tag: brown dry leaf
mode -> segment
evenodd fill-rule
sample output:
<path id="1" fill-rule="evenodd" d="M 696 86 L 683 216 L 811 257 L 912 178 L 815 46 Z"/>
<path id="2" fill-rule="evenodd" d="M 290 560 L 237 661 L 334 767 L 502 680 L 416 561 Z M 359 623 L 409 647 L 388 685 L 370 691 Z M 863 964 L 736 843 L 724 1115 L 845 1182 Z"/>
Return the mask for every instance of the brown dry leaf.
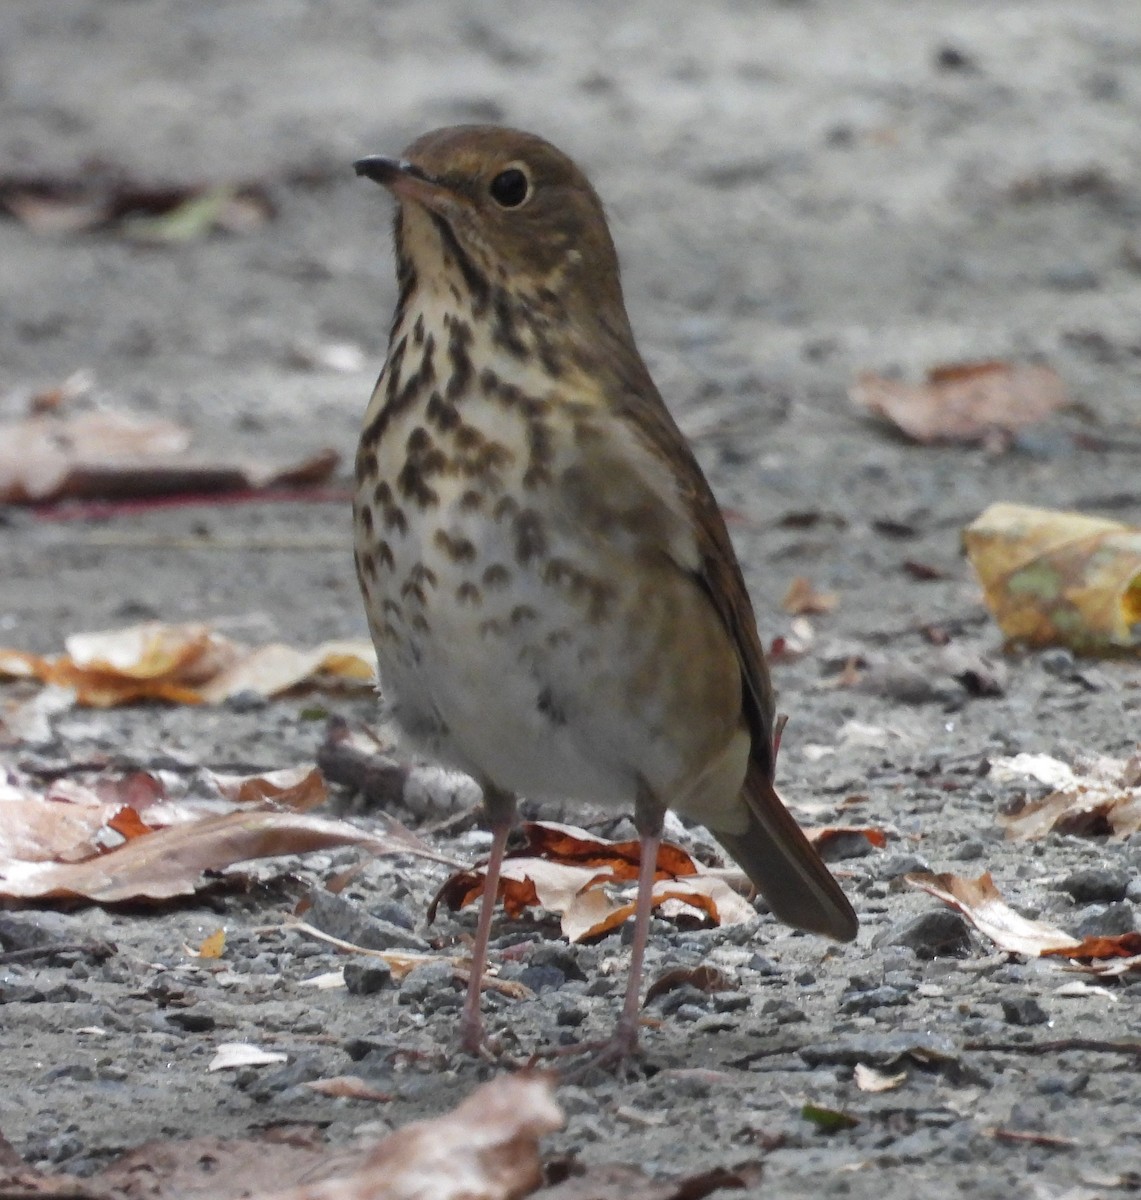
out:
<path id="1" fill-rule="evenodd" d="M 186 1140 L 147 1143 L 125 1153 L 94 1177 L 87 1178 L 45 1174 L 19 1161 L 0 1164 L 0 1193 L 9 1200 L 132 1200 L 185 1200 L 191 1197 L 207 1197 L 211 1200 L 238 1200 L 261 1188 L 286 1188 L 313 1177 L 314 1172 L 330 1173 L 339 1163 L 324 1143 L 324 1136 L 312 1126 L 277 1126 L 242 1141 L 205 1137 Z M 215 1173 L 223 1163 L 223 1176 Z"/>
<path id="2" fill-rule="evenodd" d="M 298 462 L 284 465 L 197 458 L 189 455 L 190 433 L 185 427 L 167 421 L 135 419 L 109 410 L 66 416 L 47 414 L 0 425 L 0 503 L 37 504 L 68 498 L 124 498 L 175 494 L 181 492 L 208 493 L 324 482 L 334 471 L 340 456 L 326 448 Z"/>
<path id="3" fill-rule="evenodd" d="M 17 899 L 80 897 L 105 904 L 140 899 L 166 899 L 195 892 L 202 883 L 203 872 L 217 871 L 240 862 L 348 845 L 362 845 L 375 854 L 414 853 L 403 840 L 372 835 L 346 822 L 287 812 L 241 810 L 164 828 L 85 861 L 73 863 L 30 861 L 8 859 L 0 861 L 0 898 Z"/>
<path id="4" fill-rule="evenodd" d="M 919 442 L 1000 443 L 1003 438 L 1048 416 L 1068 403 L 1065 388 L 1059 374 L 1047 367 L 990 361 L 936 366 L 928 371 L 925 383 L 916 385 L 866 372 L 859 376 L 850 391 L 851 399 L 860 408 L 895 425 L 902 433 Z"/>
<path id="5" fill-rule="evenodd" d="M 862 837 L 877 849 L 887 846 L 888 832 L 878 827 L 866 826 L 825 826 L 804 829 L 805 835 L 813 846 L 819 849 L 831 842 L 846 837 Z"/>
<path id="6" fill-rule="evenodd" d="M 269 698 L 303 685 L 371 686 L 375 673 L 375 652 L 364 639 L 330 641 L 305 651 L 274 643 L 251 650 L 217 633 L 204 623 L 168 624 L 155 621 L 116 630 L 69 635 L 63 655 L 42 657 L 0 648 L 0 674 L 24 679 L 30 675 L 55 686 L 72 690 L 79 704 L 90 707 L 112 707 L 142 700 L 162 700 L 181 704 L 219 703 L 239 691 L 254 691 Z"/>
<path id="7" fill-rule="evenodd" d="M 617 842 L 600 837 L 578 827 L 549 821 L 524 822 L 521 830 L 527 842 L 526 854 L 572 865 L 609 867 L 615 879 L 637 879 L 640 861 L 640 842 L 636 839 Z M 673 843 L 662 842 L 659 848 L 656 865 L 656 877 L 678 877 L 697 873 L 699 868 L 687 851 Z"/>
<path id="8" fill-rule="evenodd" d="M 1068 951 L 1080 945 L 1080 940 L 1057 928 L 1021 916 L 1004 902 L 989 871 L 972 880 L 952 874 L 915 873 L 906 876 L 906 882 L 929 893 L 963 914 L 980 932 L 1004 951 L 1035 957 L 1050 951 Z"/>
<path id="9" fill-rule="evenodd" d="M 89 412 L 70 417 L 46 415 L 0 425 L 0 503 L 40 503 L 67 495 L 83 494 L 73 490 L 74 478 L 94 464 L 136 460 L 143 462 L 184 453 L 191 439 L 187 429 L 171 422 L 159 420 L 140 421 L 112 412 Z"/>
<path id="10" fill-rule="evenodd" d="M 316 766 L 301 765 L 250 776 L 240 776 L 205 772 L 205 776 L 217 789 L 219 794 L 237 804 L 262 804 L 269 801 L 276 808 L 304 812 L 323 804 L 328 799 L 328 792 L 322 772 Z"/>
<path id="11" fill-rule="evenodd" d="M 693 986 L 706 993 L 710 994 L 733 989 L 735 983 L 722 971 L 706 963 L 691 967 L 678 967 L 666 971 L 651 983 L 647 990 L 643 1004 L 647 1005 L 658 996 L 666 994 L 683 986 Z"/>
<path id="12" fill-rule="evenodd" d="M 359 1076 L 351 1075 L 342 1075 L 318 1080 L 307 1081 L 302 1085 L 318 1094 L 334 1098 L 359 1100 L 383 1103 L 390 1102 L 393 1098 L 392 1094 L 380 1091 Z"/>
<path id="13" fill-rule="evenodd" d="M 825 593 L 817 591 L 810 580 L 803 576 L 796 576 L 791 581 L 782 602 L 783 610 L 793 616 L 824 615 L 834 610 L 839 601 L 839 596 L 832 592 Z"/>
<path id="14" fill-rule="evenodd" d="M 1008 641 L 1035 646 L 1061 644 L 1086 653 L 1137 651 L 1141 648 L 1141 528 L 1076 513 L 1003 503 L 991 505 L 962 532 L 966 551 L 983 587 L 987 604 Z"/>
<path id="15" fill-rule="evenodd" d="M 529 822 L 523 826 L 529 845 L 520 853 L 506 857 L 502 867 L 499 897 L 510 916 L 518 916 L 528 907 L 540 906 L 560 916 L 562 933 L 572 942 L 599 936 L 624 923 L 634 912 L 635 900 L 629 887 L 620 894 L 617 886 L 638 879 L 639 843 L 635 840 L 614 843 L 573 826 L 550 822 Z M 684 849 L 663 841 L 658 852 L 654 902 L 669 917 L 685 909 L 697 909 L 717 924 L 739 924 L 756 916 L 751 906 L 721 878 L 705 872 Z M 432 921 L 441 900 L 453 911 L 479 900 L 484 886 L 484 870 L 480 868 L 455 873 L 443 884 L 429 907 L 428 920 Z M 539 857 L 536 852 L 545 852 L 551 857 Z"/>
<path id="16" fill-rule="evenodd" d="M 381 1141 L 350 1174 L 284 1192 L 257 1195 L 254 1200 L 496 1200 L 520 1200 L 543 1184 L 543 1172 L 538 1139 L 564 1125 L 564 1117 L 554 1098 L 553 1073 L 521 1072 L 500 1076 L 479 1088 L 449 1114 L 404 1126 Z"/>
<path id="17" fill-rule="evenodd" d="M 1022 754 L 991 761 L 991 777 L 1000 781 L 1031 779 L 1049 785 L 1054 789 L 1044 797 L 1026 801 L 1016 813 L 998 816 L 1010 840 L 1036 840 L 1053 831 L 1072 835 L 1128 837 L 1141 831 L 1141 753 L 1126 760 L 1100 758 L 1081 763 L 1076 771 L 1059 760 L 1043 755 Z"/>
<path id="18" fill-rule="evenodd" d="M 1043 955 L 1063 956 L 1076 961 L 1124 958 L 1136 958 L 1141 955 L 1141 932 L 1131 931 L 1114 935 L 1096 935 L 1087 937 L 1074 946 L 1064 949 L 1043 951 Z"/>
<path id="19" fill-rule="evenodd" d="M 203 1196 L 219 1200 L 520 1200 L 541 1186 L 543 1177 L 539 1138 L 562 1127 L 564 1118 L 554 1098 L 554 1076 L 548 1073 L 524 1072 L 498 1077 L 479 1088 L 450 1113 L 399 1128 L 369 1148 L 329 1146 L 320 1131 L 308 1126 L 279 1126 L 247 1139 L 198 1138 L 184 1141 L 151 1142 L 128 1152 L 90 1179 L 44 1174 L 16 1160 L 0 1162 L 0 1189 L 6 1197 L 68 1196 L 74 1200 L 118 1200 L 145 1195 L 156 1200 Z"/>
<path id="20" fill-rule="evenodd" d="M 157 242 L 182 242 L 218 231 L 236 235 L 258 228 L 276 215 L 276 207 L 262 182 L 153 185 L 136 181 L 121 172 L 85 170 L 73 177 L 8 175 L 0 178 L 0 209 L 36 234 L 60 236 L 99 229 L 120 229 L 129 236 Z"/>

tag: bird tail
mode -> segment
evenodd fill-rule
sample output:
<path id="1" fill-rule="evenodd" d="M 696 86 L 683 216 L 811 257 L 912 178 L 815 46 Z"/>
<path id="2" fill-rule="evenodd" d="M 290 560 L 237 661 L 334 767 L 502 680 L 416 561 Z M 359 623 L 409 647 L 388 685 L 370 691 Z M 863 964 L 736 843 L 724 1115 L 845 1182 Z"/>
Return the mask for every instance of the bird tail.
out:
<path id="1" fill-rule="evenodd" d="M 855 938 L 859 921 L 848 899 L 777 794 L 762 765 L 753 760 L 749 763 L 742 794 L 749 821 L 744 832 L 730 834 L 717 830 L 710 830 L 745 872 L 779 920 L 795 928 L 846 942 Z"/>

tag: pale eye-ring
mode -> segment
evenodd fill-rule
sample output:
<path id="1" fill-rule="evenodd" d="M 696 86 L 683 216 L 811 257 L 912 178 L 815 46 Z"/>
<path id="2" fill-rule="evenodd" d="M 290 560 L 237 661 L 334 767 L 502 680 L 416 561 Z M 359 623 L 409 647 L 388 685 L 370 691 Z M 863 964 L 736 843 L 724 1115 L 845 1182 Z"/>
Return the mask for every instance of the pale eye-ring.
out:
<path id="1" fill-rule="evenodd" d="M 492 198 L 500 207 L 507 209 L 516 208 L 524 204 L 531 194 L 531 183 L 527 173 L 520 165 L 510 165 L 494 176 L 489 185 L 489 191 Z"/>

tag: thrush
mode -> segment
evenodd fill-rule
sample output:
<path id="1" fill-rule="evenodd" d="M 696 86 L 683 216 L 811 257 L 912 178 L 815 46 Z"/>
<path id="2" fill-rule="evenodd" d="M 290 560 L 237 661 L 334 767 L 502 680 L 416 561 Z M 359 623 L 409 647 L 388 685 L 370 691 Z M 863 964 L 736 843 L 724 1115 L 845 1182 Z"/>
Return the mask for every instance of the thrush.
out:
<path id="1" fill-rule="evenodd" d="M 631 810 L 642 844 L 632 954 L 624 1005 L 607 1053 L 623 1057 L 637 1046 L 640 985 L 657 855 L 666 808 L 707 827 L 752 880 L 777 918 L 793 927 L 845 941 L 855 937 L 858 920 L 847 899 L 774 790 L 774 697 L 750 599 L 717 502 L 638 352 L 624 303 L 617 257 L 599 196 L 573 161 L 539 136 L 500 127 L 459 125 L 422 135 L 399 158 L 363 157 L 354 169 L 387 189 L 397 201 L 394 232 L 398 293 L 387 358 L 367 410 L 356 461 L 354 515 L 356 567 L 390 713 L 414 746 L 478 779 L 493 834 L 460 1032 L 463 1047 L 476 1053 L 484 1041 L 479 996 L 500 869 L 518 795 Z"/>

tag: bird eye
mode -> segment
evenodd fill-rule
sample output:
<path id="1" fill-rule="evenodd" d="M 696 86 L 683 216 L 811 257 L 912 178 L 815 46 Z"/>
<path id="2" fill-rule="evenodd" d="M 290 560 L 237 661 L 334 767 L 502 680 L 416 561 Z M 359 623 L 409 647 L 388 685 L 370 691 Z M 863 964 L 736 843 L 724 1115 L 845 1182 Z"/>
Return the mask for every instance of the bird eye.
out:
<path id="1" fill-rule="evenodd" d="M 509 167 L 496 175 L 491 181 L 489 189 L 492 198 L 501 208 L 514 208 L 523 204 L 529 197 L 531 186 L 527 175 L 521 168 Z"/>

